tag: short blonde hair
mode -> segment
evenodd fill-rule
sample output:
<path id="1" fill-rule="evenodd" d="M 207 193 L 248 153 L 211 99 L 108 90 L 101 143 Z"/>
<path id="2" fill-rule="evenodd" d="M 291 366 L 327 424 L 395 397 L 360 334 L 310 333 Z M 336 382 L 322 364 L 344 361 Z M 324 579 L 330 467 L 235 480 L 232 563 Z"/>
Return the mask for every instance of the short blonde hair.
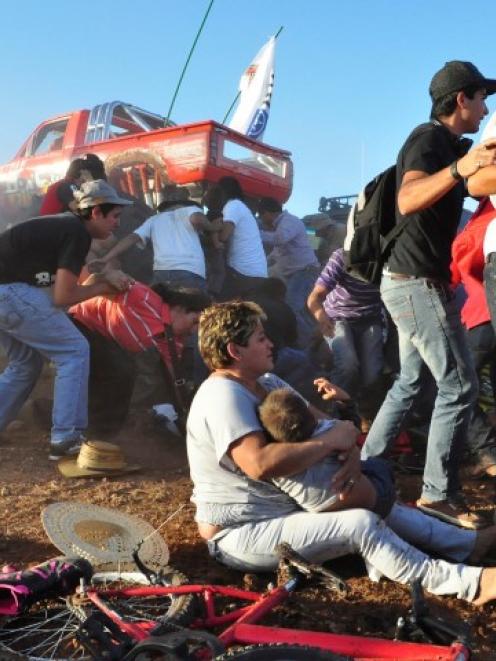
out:
<path id="1" fill-rule="evenodd" d="M 200 317 L 199 326 L 199 348 L 201 356 L 209 369 L 213 370 L 227 367 L 232 364 L 232 359 L 228 352 L 228 344 L 232 343 L 242 346 L 247 346 L 249 339 L 257 327 L 258 323 L 265 320 L 266 316 L 260 306 L 253 302 L 245 301 L 230 301 L 228 302 L 215 304 L 205 309 Z"/>

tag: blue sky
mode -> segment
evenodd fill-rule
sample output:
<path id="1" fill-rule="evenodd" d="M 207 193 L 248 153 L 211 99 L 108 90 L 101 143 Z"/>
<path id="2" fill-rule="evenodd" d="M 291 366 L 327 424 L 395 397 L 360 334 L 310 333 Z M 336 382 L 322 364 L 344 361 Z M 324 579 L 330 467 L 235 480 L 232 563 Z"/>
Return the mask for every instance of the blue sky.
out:
<path id="1" fill-rule="evenodd" d="M 432 75 L 448 59 L 471 59 L 487 77 L 496 77 L 495 36 L 496 3 L 492 0 L 450 0 L 347 0 L 215 0 L 174 108 L 172 119 L 178 123 L 206 119 L 221 120 L 236 94 L 239 77 L 266 39 L 284 25 L 276 50 L 275 86 L 270 117 L 264 141 L 292 151 L 295 168 L 294 191 L 287 208 L 301 215 L 317 211 L 319 197 L 355 193 L 363 183 L 394 161 L 399 147 L 413 126 L 428 117 L 430 107 L 427 89 Z M 0 163 L 10 159 L 37 123 L 56 114 L 117 98 L 165 115 L 185 59 L 209 0 L 149 0 L 145 3 L 128 0 L 87 0 L 83 3 L 69 3 L 58 0 L 26 0 L 2 5 L 2 26 L 0 33 L 3 91 L 0 107 Z M 496 96 L 489 98 L 489 112 L 496 110 Z"/>

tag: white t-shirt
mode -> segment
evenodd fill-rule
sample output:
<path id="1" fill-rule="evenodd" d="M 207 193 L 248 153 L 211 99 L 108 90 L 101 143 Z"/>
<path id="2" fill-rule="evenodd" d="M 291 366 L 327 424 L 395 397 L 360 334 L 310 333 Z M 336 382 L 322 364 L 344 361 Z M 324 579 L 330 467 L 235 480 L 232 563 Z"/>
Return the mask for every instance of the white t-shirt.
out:
<path id="1" fill-rule="evenodd" d="M 152 241 L 154 257 L 153 270 L 185 270 L 205 278 L 206 273 L 204 253 L 197 233 L 189 219 L 192 214 L 199 211 L 198 207 L 191 205 L 160 213 L 149 218 L 133 232 L 140 237 L 143 244 L 147 241 Z"/>
<path id="2" fill-rule="evenodd" d="M 490 222 L 486 230 L 483 245 L 483 249 L 485 257 L 492 252 L 496 252 L 496 219 Z M 489 120 L 481 136 L 481 142 L 489 139 L 496 138 L 496 110 Z M 490 196 L 490 200 L 496 210 L 496 194 Z"/>
<path id="3" fill-rule="evenodd" d="M 247 206 L 238 199 L 227 201 L 223 209 L 223 219 L 234 224 L 234 229 L 230 241 L 227 259 L 228 265 L 243 275 L 254 277 L 268 277 L 267 262 L 260 234 L 256 220 Z"/>

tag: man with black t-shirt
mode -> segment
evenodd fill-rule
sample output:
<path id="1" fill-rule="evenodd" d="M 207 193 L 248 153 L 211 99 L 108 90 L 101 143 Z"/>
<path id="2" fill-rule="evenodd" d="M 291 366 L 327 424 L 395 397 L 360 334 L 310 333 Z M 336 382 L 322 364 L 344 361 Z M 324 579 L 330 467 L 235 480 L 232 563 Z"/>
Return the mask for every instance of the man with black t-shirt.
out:
<path id="1" fill-rule="evenodd" d="M 464 133 L 477 133 L 481 121 L 487 113 L 485 97 L 496 92 L 496 80 L 485 79 L 472 62 L 450 61 L 434 75 L 429 90 L 432 101 L 431 121 L 414 129 L 400 151 L 397 162 L 397 223 L 404 222 L 404 228 L 392 247 L 381 283 L 382 298 L 398 329 L 401 367 L 399 376 L 387 396 L 370 430 L 363 451 L 364 458 L 384 454 L 392 444 L 423 385 L 427 368 L 432 373 L 438 388 L 429 433 L 422 493 L 417 505 L 427 513 L 463 527 L 478 528 L 485 524 L 484 519 L 471 512 L 459 496 L 458 466 L 477 390 L 477 380 L 454 299 L 449 286 L 450 276 L 451 245 L 456 233 L 465 194 L 464 180 L 481 168 L 496 163 L 495 145 L 485 142 L 468 151 L 472 141 L 460 138 Z"/>
<path id="2" fill-rule="evenodd" d="M 101 276 L 93 275 L 81 286 L 78 281 L 92 239 L 106 239 L 118 224 L 122 207 L 133 203 L 118 196 L 115 190 L 104 181 L 98 180 L 84 184 L 78 193 L 78 214 L 69 213 L 29 220 L 12 228 L 0 235 L 0 348 L 8 357 L 8 365 L 0 376 L 0 430 L 4 429 L 17 413 L 30 394 L 40 374 L 44 358 L 51 360 L 56 368 L 50 454 L 51 459 L 78 452 L 87 422 L 87 388 L 89 364 L 89 351 L 87 342 L 66 315 L 63 308 L 101 294 L 111 293 L 128 288 L 132 281 L 121 272 L 111 271 Z"/>

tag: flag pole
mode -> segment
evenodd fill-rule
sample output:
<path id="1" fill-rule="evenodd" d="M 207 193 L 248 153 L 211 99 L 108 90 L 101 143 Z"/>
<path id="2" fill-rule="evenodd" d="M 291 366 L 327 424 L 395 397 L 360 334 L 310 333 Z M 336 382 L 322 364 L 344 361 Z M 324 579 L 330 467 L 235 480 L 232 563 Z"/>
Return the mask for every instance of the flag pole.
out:
<path id="1" fill-rule="evenodd" d="M 225 124 L 227 119 L 231 113 L 239 98 L 241 94 L 241 90 L 240 92 L 239 90 L 234 99 L 226 113 L 221 123 Z M 284 28 L 284 26 L 281 26 L 276 34 L 274 38 L 277 39 L 277 38 L 280 34 Z"/>
<path id="2" fill-rule="evenodd" d="M 195 38 L 188 55 L 175 90 L 165 121 L 165 126 L 167 126 L 170 118 L 173 107 L 175 103 L 178 92 L 181 85 L 187 68 L 201 33 L 205 24 L 214 2 L 214 0 L 210 0 L 210 2 L 207 9 Z"/>

